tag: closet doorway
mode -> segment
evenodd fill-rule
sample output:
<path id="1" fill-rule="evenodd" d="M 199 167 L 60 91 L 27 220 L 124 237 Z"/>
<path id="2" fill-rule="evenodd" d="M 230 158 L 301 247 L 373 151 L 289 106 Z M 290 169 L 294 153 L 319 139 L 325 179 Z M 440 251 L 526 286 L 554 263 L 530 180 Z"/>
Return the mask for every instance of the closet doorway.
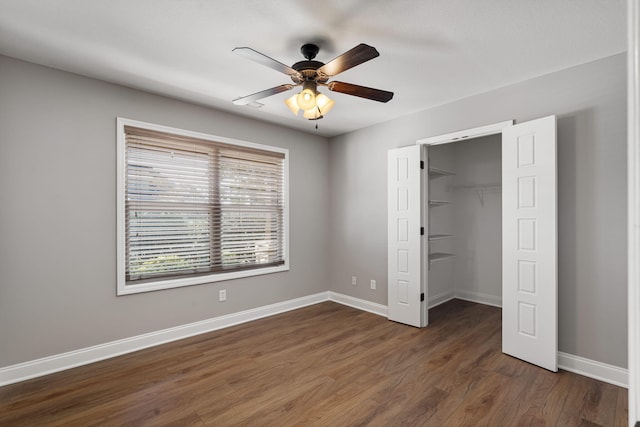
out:
<path id="1" fill-rule="evenodd" d="M 412 146 L 388 150 L 388 316 L 391 320 L 418 327 L 427 326 L 429 301 L 435 304 L 456 295 L 484 294 L 473 290 L 473 283 L 459 283 L 476 274 L 491 275 L 492 265 L 478 266 L 469 276 L 463 269 L 465 263 L 482 261 L 468 259 L 468 253 L 456 259 L 456 231 L 468 232 L 470 224 L 462 224 L 475 209 L 455 212 L 454 198 L 469 204 L 468 197 L 453 197 L 454 192 L 475 192 L 480 204 L 486 203 L 501 186 L 501 225 L 494 224 L 501 232 L 501 257 L 492 261 L 489 255 L 484 263 L 501 264 L 503 325 L 502 330 L 503 352 L 557 372 L 557 221 L 556 122 L 555 115 L 543 118 L 515 125 L 509 121 L 420 140 Z M 491 172 L 472 173 L 474 155 L 480 160 L 479 151 L 482 144 L 495 144 L 495 137 L 500 139 L 501 181 L 475 182 L 481 174 L 491 177 Z M 478 145 L 469 152 L 461 154 L 456 164 L 455 149 L 437 146 L 459 142 Z M 469 182 L 452 179 L 456 171 L 447 170 L 447 164 L 463 168 L 461 177 Z M 495 299 L 481 302 L 499 305 L 499 297 Z M 497 147 L 487 147 L 487 159 L 492 150 L 497 154 Z M 430 153 L 434 161 L 442 163 L 437 165 L 430 162 Z M 494 143 L 484 140 L 492 135 Z M 436 270 L 444 266 L 444 271 Z"/>

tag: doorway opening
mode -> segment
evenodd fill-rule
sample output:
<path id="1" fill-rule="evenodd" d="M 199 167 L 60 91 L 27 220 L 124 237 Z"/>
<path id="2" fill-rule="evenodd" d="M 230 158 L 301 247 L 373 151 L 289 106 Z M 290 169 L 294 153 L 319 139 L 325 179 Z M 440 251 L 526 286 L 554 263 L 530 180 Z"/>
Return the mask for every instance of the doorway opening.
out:
<path id="1" fill-rule="evenodd" d="M 428 183 L 424 187 L 428 204 L 425 208 L 429 251 L 422 255 L 429 257 L 427 265 L 429 294 L 427 310 L 455 298 L 498 307 L 502 306 L 502 199 L 501 133 L 487 136 L 424 147 L 427 152 L 424 157 L 428 159 Z"/>

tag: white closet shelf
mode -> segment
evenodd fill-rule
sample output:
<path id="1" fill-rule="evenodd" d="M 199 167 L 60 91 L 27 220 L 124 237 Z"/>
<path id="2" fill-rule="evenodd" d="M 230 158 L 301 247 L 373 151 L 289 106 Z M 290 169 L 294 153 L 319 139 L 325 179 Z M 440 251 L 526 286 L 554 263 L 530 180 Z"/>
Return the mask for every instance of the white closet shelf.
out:
<path id="1" fill-rule="evenodd" d="M 436 252 L 434 253 L 430 253 L 429 256 L 429 261 L 431 262 L 453 257 L 456 255 L 449 253 L 444 253 Z"/>
<path id="2" fill-rule="evenodd" d="M 495 183 L 475 184 L 454 185 L 450 186 L 449 189 L 456 190 L 499 190 L 502 188 L 502 184 L 499 182 Z"/>
<path id="3" fill-rule="evenodd" d="M 428 238 L 429 238 L 429 241 L 441 240 L 448 239 L 455 237 L 454 235 L 440 234 L 430 234 Z"/>
<path id="4" fill-rule="evenodd" d="M 435 207 L 449 204 L 452 202 L 440 200 L 429 200 L 429 206 L 431 207 Z"/>
<path id="5" fill-rule="evenodd" d="M 442 169 L 431 167 L 429 167 L 429 176 L 433 178 L 437 178 L 447 176 L 451 176 L 456 174 Z"/>

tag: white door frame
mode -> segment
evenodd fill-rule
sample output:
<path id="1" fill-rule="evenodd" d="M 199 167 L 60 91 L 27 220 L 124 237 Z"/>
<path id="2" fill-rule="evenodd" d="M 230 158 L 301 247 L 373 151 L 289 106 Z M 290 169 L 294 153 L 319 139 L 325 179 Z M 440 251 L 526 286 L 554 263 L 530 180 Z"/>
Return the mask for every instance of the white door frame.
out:
<path id="1" fill-rule="evenodd" d="M 640 425 L 640 419 L 640 247 L 640 96 L 640 29 L 640 0 L 628 0 L 628 153 L 628 379 L 629 385 L 628 392 L 629 402 L 628 406 L 629 420 L 629 426 Z"/>
<path id="2" fill-rule="evenodd" d="M 415 144 L 429 146 L 454 142 L 467 139 L 471 139 L 496 134 L 501 134 L 503 129 L 513 125 L 513 120 L 504 121 L 474 128 L 459 131 L 418 140 Z"/>
<path id="3" fill-rule="evenodd" d="M 417 140 L 416 144 L 423 146 L 425 150 L 430 146 L 438 145 L 487 136 L 502 134 L 503 129 L 514 125 L 514 120 L 508 120 L 500 122 L 450 133 Z M 428 274 L 422 274 L 421 292 L 428 296 Z M 422 214 L 422 224 L 428 224 L 428 199 L 423 203 Z M 423 326 L 427 326 L 429 300 L 424 302 L 425 306 L 423 320 Z M 423 180 L 423 188 L 428 188 L 429 177 L 426 169 Z M 427 257 L 423 257 L 423 259 L 427 258 L 426 263 L 423 268 L 423 271 L 427 271 L 429 262 Z M 428 252 L 428 245 L 423 249 Z M 424 153 L 422 158 L 428 158 Z M 428 169 L 428 164 L 425 168 Z"/>

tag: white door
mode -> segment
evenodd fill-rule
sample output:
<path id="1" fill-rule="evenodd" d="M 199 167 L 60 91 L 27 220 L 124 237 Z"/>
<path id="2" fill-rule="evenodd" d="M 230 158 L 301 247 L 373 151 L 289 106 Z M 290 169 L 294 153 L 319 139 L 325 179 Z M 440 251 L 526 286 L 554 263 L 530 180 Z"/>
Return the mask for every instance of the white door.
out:
<path id="1" fill-rule="evenodd" d="M 557 207 L 556 119 L 555 115 L 505 128 L 502 134 L 502 176 L 503 196 L 502 205 L 503 277 L 502 346 L 503 352 L 555 372 L 557 368 Z"/>
<path id="2" fill-rule="evenodd" d="M 423 305 L 421 301 L 421 282 L 422 278 L 421 249 L 421 173 L 420 162 L 421 146 L 415 145 L 397 149 L 389 150 L 388 155 L 388 319 L 417 327 L 421 326 L 421 313 Z"/>

